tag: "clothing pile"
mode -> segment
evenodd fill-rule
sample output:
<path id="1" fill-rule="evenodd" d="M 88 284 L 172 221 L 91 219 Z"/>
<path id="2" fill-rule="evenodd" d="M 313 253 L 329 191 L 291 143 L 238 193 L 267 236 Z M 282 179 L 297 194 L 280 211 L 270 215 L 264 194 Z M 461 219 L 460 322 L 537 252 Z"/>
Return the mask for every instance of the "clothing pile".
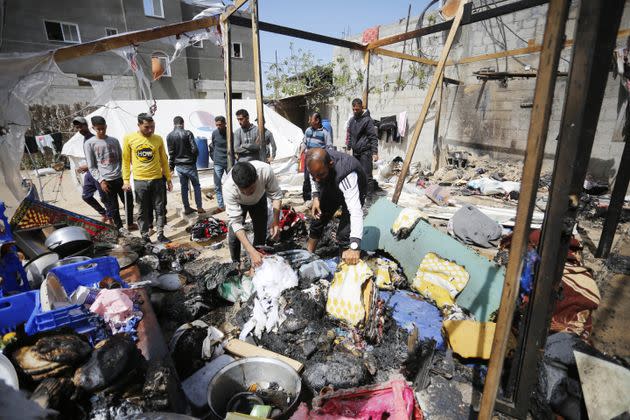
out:
<path id="1" fill-rule="evenodd" d="M 306 233 L 305 215 L 302 213 L 296 212 L 292 207 L 284 206 L 281 210 L 279 225 L 281 233 L 281 240 L 289 239 L 299 233 Z"/>
<path id="2" fill-rule="evenodd" d="M 191 229 L 191 240 L 195 242 L 200 242 L 219 237 L 226 234 L 228 230 L 226 223 L 213 217 L 208 217 L 194 224 Z"/>

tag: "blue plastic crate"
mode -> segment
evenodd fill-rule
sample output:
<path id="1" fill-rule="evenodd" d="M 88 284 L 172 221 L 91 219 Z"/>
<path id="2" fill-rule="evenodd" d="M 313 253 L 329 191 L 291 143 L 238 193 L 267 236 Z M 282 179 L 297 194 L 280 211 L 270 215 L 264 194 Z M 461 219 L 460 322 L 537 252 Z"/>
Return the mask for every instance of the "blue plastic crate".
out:
<path id="1" fill-rule="evenodd" d="M 27 292 L 0 298 L 0 334 L 5 334 L 16 330 L 18 326 L 29 320 L 35 309 L 37 304 L 39 291 L 29 291 Z"/>
<path id="2" fill-rule="evenodd" d="M 95 330 L 95 327 L 90 320 L 96 315 L 91 314 L 88 310 L 81 305 L 73 305 L 66 307 L 45 312 L 42 312 L 39 292 L 37 292 L 35 309 L 26 323 L 25 332 L 30 335 L 45 331 L 53 330 L 65 326 L 73 328 L 78 333 L 85 334 L 89 334 Z"/>
<path id="3" fill-rule="evenodd" d="M 98 287 L 98 283 L 105 277 L 111 277 L 120 283 L 124 289 L 129 286 L 120 278 L 120 267 L 115 257 L 100 257 L 86 261 L 57 267 L 48 271 L 56 276 L 66 291 L 68 295 L 72 294 L 79 286 L 94 287 Z"/>

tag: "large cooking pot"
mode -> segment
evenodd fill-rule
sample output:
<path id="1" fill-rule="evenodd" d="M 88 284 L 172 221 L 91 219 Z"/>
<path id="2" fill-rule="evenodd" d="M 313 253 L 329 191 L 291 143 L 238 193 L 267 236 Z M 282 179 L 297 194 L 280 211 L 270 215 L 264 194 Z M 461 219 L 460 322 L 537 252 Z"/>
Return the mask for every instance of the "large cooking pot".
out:
<path id="1" fill-rule="evenodd" d="M 47 272 L 51 266 L 59 261 L 59 255 L 54 252 L 47 252 L 28 262 L 24 267 L 31 289 L 35 290 L 39 288 L 46 275 Z"/>
<path id="2" fill-rule="evenodd" d="M 77 226 L 69 226 L 58 229 L 47 238 L 45 242 L 45 246 L 52 251 L 56 252 L 62 258 L 75 254 L 88 248 L 93 244 L 90 236 L 84 228 Z"/>
<path id="3" fill-rule="evenodd" d="M 214 418 L 223 419 L 227 413 L 229 402 L 234 402 L 233 397 L 247 392 L 252 384 L 274 381 L 292 396 L 288 403 L 288 407 L 281 413 L 270 418 L 285 417 L 297 404 L 301 390 L 301 378 L 291 366 L 279 360 L 265 357 L 251 357 L 234 361 L 222 368 L 211 380 L 208 386 L 208 402 Z"/>

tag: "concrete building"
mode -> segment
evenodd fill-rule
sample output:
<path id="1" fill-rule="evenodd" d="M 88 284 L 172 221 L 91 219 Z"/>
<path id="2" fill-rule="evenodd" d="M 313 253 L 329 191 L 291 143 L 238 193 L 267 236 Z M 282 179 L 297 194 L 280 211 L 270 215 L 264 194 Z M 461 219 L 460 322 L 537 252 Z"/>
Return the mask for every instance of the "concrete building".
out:
<path id="1" fill-rule="evenodd" d="M 177 0 L 92 0 L 88 2 L 78 2 L 63 0 L 40 1 L 36 0 L 9 1 L 0 2 L 3 6 L 0 53 L 18 52 L 22 53 L 53 49 L 82 42 L 89 42 L 106 36 L 176 23 L 189 20 L 202 9 Z M 174 46 L 167 38 L 138 45 L 138 61 L 151 81 L 151 59 L 156 56 L 164 66 L 164 75 L 151 83 L 151 92 L 156 99 L 223 98 L 224 90 L 222 48 L 206 41 L 197 46 L 188 47 L 180 57 L 170 64 L 167 58 L 173 54 Z M 118 82 L 113 92 L 113 99 L 139 99 L 140 95 L 134 77 L 123 75 L 127 67 L 126 62 L 114 53 L 106 52 L 59 63 L 59 67 L 68 77 L 56 77 L 53 86 L 40 101 L 51 104 L 69 104 L 93 101 L 94 92 L 89 82 L 77 77 L 100 81 L 115 78 Z M 235 98 L 254 98 L 251 34 L 247 28 L 233 27 L 232 32 L 233 93 Z"/>
<path id="2" fill-rule="evenodd" d="M 444 88 L 439 135 L 450 150 L 465 150 L 494 157 L 522 160 L 525 150 L 536 78 L 509 78 L 505 81 L 481 81 L 472 73 L 487 68 L 494 71 L 509 72 L 535 72 L 538 66 L 539 53 L 447 66 L 445 76 L 462 81 L 462 86 L 450 85 Z M 402 89 L 396 89 L 396 83 L 400 70 L 401 60 L 383 56 L 372 58 L 370 70 L 370 84 L 369 107 L 372 117 L 376 119 L 407 112 L 407 133 L 399 143 L 380 141 L 380 153 L 383 158 L 404 157 L 433 73 L 432 68 L 403 61 L 402 81 L 407 85 Z M 464 57 L 475 56 L 526 47 L 530 44 L 541 44 L 546 20 L 547 4 L 501 17 L 464 26 L 459 33 L 449 56 L 454 62 Z M 614 134 L 618 113 L 618 106 L 623 98 L 620 94 L 620 77 L 614 78 L 610 72 L 595 139 L 589 171 L 595 176 L 613 178 L 618 167 L 623 144 Z M 566 77 L 558 77 L 545 154 L 544 166 L 549 167 L 553 161 L 566 88 Z M 435 132 L 436 95 L 424 126 L 413 160 L 430 166 Z M 424 56 L 437 60 L 447 35 L 446 32 L 423 37 L 420 45 L 417 40 L 406 41 L 406 53 L 417 55 L 420 47 Z M 350 100 L 346 98 L 332 102 L 329 112 L 334 130 L 336 143 L 345 139 L 344 126 L 351 112 Z M 362 57 L 342 48 L 335 48 L 334 57 L 343 57 L 355 69 L 362 70 Z M 397 22 L 380 26 L 379 38 L 405 32 L 406 18 Z M 572 3 L 565 39 L 573 40 L 577 6 Z M 558 71 L 568 72 L 572 48 L 564 48 Z M 630 2 L 627 2 L 619 31 L 630 28 Z M 441 20 L 436 12 L 425 15 L 424 27 Z M 473 12 L 483 10 L 488 2 L 473 0 Z M 384 47 L 396 51 L 403 51 L 403 42 Z M 410 19 L 409 29 L 417 28 L 419 18 Z M 625 37 L 617 39 L 617 47 L 624 47 L 627 41 Z M 360 98 L 362 93 L 359 87 L 352 95 Z M 423 78 L 416 76 L 421 70 L 427 75 Z M 361 43 L 361 35 L 350 38 Z"/>

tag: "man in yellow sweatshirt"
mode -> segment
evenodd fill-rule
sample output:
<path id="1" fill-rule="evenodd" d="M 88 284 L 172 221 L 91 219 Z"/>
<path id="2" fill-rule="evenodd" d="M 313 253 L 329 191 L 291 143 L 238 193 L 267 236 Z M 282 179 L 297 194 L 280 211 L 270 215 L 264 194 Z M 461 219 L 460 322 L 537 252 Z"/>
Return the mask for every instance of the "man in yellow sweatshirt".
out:
<path id="1" fill-rule="evenodd" d="M 164 234 L 164 228 L 166 220 L 165 207 L 166 190 L 172 191 L 171 174 L 169 168 L 167 155 L 162 137 L 155 134 L 155 123 L 151 115 L 144 113 L 138 115 L 138 131 L 125 136 L 123 141 L 122 154 L 122 171 L 124 184 L 123 189 L 128 192 L 131 188 L 129 181 L 133 171 L 135 199 L 139 206 L 138 223 L 142 237 L 146 242 L 150 242 L 149 233 L 149 227 L 154 210 L 156 215 L 157 241 L 164 243 L 172 242 Z"/>

